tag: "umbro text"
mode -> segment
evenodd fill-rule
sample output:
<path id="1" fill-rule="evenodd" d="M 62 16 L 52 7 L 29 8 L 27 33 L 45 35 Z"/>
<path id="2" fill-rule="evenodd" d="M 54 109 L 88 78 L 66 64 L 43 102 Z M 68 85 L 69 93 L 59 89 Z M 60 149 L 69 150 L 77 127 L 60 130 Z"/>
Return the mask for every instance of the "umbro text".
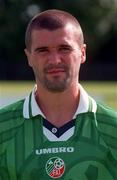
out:
<path id="1" fill-rule="evenodd" d="M 37 154 L 35 155 L 49 154 L 62 153 L 70 153 L 74 152 L 74 147 L 55 147 L 51 148 L 46 148 L 40 149 L 36 149 L 35 153 Z"/>

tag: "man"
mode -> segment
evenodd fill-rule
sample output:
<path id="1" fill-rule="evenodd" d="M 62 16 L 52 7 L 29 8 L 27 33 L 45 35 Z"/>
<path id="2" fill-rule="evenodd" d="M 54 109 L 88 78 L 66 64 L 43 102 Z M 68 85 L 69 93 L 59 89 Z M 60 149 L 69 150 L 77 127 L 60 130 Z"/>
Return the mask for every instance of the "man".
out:
<path id="1" fill-rule="evenodd" d="M 25 53 L 26 53 L 29 65 L 32 67 L 35 76 L 36 84 L 30 95 L 23 100 L 17 102 L 5 108 L 0 111 L 0 179 L 5 180 L 49 180 L 53 179 L 70 180 L 117 180 L 117 113 L 108 108 L 96 103 L 95 100 L 90 97 L 79 83 L 79 74 L 80 66 L 86 61 L 86 46 L 84 43 L 83 33 L 79 23 L 72 15 L 66 12 L 58 10 L 47 10 L 35 16 L 30 22 L 27 28 L 25 41 L 26 45 Z"/>

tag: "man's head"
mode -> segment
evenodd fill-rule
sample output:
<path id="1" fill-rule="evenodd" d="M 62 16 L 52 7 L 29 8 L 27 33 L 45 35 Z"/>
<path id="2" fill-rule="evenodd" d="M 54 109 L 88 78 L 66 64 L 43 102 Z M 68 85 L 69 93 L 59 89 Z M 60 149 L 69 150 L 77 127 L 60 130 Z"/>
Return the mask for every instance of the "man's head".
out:
<path id="1" fill-rule="evenodd" d="M 79 77 L 79 71 L 81 64 L 85 62 L 86 50 L 86 46 L 84 43 L 83 34 L 80 26 L 78 22 L 75 17 L 68 13 L 58 10 L 49 10 L 41 13 L 34 17 L 29 24 L 26 33 L 26 47 L 25 52 L 27 56 L 29 64 L 32 68 L 34 72 L 35 76 L 36 82 L 39 88 L 45 89 L 52 92 L 62 92 L 69 88 L 77 85 Z"/>
<path id="2" fill-rule="evenodd" d="M 83 45 L 84 39 L 83 35 L 82 30 L 79 23 L 76 18 L 69 13 L 64 11 L 54 9 L 50 10 L 47 10 L 43 12 L 38 14 L 32 18 L 28 25 L 25 36 L 25 41 L 26 47 L 29 51 L 31 48 L 31 38 L 33 30 L 37 30 L 44 29 L 51 31 L 53 31 L 57 29 L 65 27 L 68 23 L 72 24 L 74 29 L 75 27 L 78 34 L 78 43 Z"/>

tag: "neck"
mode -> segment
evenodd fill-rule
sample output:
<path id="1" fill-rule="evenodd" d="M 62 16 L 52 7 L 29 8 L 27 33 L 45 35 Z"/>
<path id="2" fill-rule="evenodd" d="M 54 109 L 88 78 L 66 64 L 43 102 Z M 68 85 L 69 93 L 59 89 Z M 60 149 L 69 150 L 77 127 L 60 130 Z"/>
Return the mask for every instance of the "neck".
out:
<path id="1" fill-rule="evenodd" d="M 79 100 L 79 87 L 77 83 L 77 86 L 75 86 L 64 91 L 65 92 L 57 93 L 53 93 L 49 92 L 46 90 L 37 86 L 36 96 L 36 100 L 40 108 L 44 114 L 47 120 L 51 122 L 54 125 L 58 127 L 62 126 L 63 125 L 71 120 L 72 120 L 74 114 L 78 106 Z"/>

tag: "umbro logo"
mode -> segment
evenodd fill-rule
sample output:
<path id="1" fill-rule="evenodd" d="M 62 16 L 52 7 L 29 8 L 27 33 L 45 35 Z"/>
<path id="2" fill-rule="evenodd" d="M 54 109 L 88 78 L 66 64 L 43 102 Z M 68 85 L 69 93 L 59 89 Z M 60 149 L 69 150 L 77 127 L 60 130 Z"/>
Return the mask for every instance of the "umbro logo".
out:
<path id="1" fill-rule="evenodd" d="M 70 153 L 74 152 L 74 147 L 55 147 L 51 148 L 47 148 L 37 149 L 35 151 L 36 155 L 49 154 L 62 153 Z"/>

